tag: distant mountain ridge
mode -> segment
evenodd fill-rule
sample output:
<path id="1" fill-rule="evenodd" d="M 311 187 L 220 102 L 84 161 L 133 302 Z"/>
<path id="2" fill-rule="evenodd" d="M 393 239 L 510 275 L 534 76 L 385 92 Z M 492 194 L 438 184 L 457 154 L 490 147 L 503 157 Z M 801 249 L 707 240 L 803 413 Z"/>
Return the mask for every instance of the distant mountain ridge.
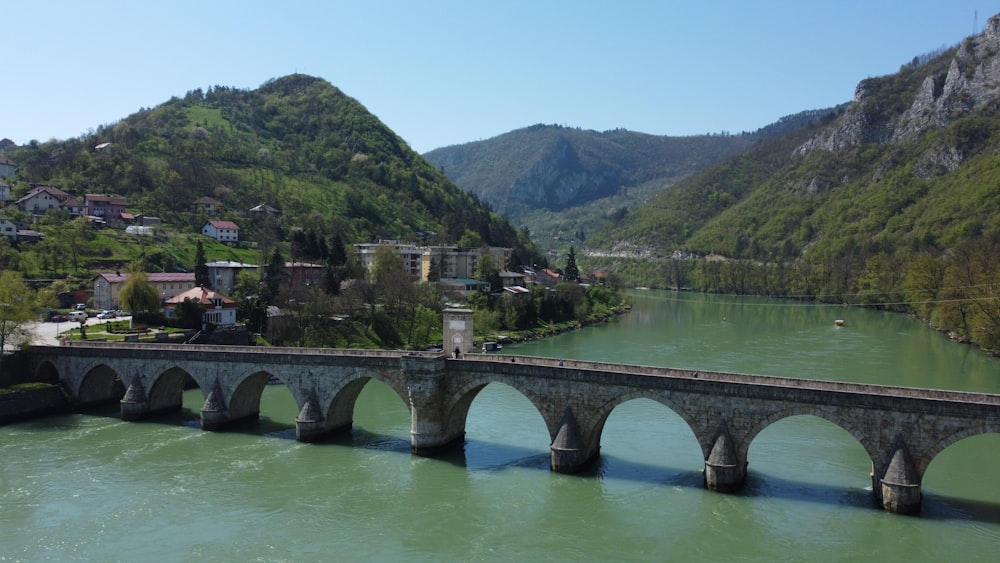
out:
<path id="1" fill-rule="evenodd" d="M 759 141 L 814 120 L 830 110 L 814 110 L 788 116 L 755 132 L 736 135 L 660 136 L 618 129 L 601 132 L 561 126 L 539 124 L 509 132 L 490 139 L 436 149 L 425 154 L 426 159 L 441 170 L 458 185 L 474 194 L 516 225 L 526 226 L 540 245 L 551 246 L 574 242 L 582 245 L 587 233 L 596 231 L 619 215 L 642 205 L 644 201 L 689 175 L 751 147 Z"/>

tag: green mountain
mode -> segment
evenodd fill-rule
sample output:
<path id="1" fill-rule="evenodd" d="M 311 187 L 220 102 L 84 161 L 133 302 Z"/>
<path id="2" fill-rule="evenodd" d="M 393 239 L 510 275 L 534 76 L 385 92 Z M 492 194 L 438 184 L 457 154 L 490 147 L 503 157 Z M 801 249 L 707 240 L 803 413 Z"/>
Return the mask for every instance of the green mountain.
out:
<path id="1" fill-rule="evenodd" d="M 424 155 L 427 160 L 439 168 L 457 184 L 486 202 L 516 225 L 527 227 L 536 243 L 550 247 L 581 241 L 590 233 L 681 179 L 712 164 L 752 146 L 761 136 L 748 134 L 680 137 L 656 136 L 619 129 L 602 132 L 550 125 L 536 125 L 506 133 L 491 139 L 436 149 Z"/>
<path id="2" fill-rule="evenodd" d="M 53 185 L 82 200 L 85 193 L 104 193 L 127 197 L 130 211 L 158 217 L 183 231 L 197 233 L 207 216 L 193 211 L 195 200 L 207 196 L 221 202 L 222 218 L 237 220 L 249 241 L 263 236 L 248 219 L 246 211 L 262 203 L 282 211 L 277 240 L 287 240 L 290 229 L 305 228 L 352 243 L 386 238 L 476 246 L 482 244 L 517 247 L 520 254 L 531 254 L 531 241 L 475 197 L 460 189 L 355 100 L 322 79 L 304 75 L 293 75 L 269 81 L 253 91 L 218 86 L 190 91 L 184 96 L 136 113 L 79 138 L 6 148 L 3 153 L 19 165 L 15 198 L 34 184 Z"/>
<path id="3" fill-rule="evenodd" d="M 786 295 L 876 306 L 917 314 L 956 337 L 998 350 L 1000 344 L 1000 183 L 1000 16 L 992 17 L 983 35 L 967 38 L 959 46 L 916 57 L 895 74 L 861 81 L 853 101 L 804 127 L 761 142 L 742 153 L 686 179 L 589 239 L 589 265 L 618 271 L 645 285 L 688 287 L 713 291 Z"/>

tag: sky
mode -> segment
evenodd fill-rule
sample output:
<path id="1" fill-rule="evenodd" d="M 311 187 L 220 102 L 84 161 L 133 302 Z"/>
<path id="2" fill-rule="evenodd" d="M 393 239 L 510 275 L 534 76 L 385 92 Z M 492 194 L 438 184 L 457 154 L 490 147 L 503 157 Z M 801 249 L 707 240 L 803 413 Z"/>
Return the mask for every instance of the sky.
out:
<path id="1" fill-rule="evenodd" d="M 982 31 L 988 18 L 1000 12 L 1000 0 L 754 0 L 494 0 L 287 0 L 283 2 L 247 0 L 102 1 L 5 2 L 0 17 L 4 49 L 0 77 L 0 136 L 21 143 L 76 137 L 192 90 L 217 85 L 253 90 L 270 79 L 300 72 L 324 79 L 357 100 L 421 154 L 445 146 L 482 140 L 538 123 L 604 131 L 619 128 L 651 134 L 677 136 L 755 130 L 798 111 L 827 108 L 851 100 L 859 80 L 893 73 L 915 56 L 958 44 L 963 38 Z"/>

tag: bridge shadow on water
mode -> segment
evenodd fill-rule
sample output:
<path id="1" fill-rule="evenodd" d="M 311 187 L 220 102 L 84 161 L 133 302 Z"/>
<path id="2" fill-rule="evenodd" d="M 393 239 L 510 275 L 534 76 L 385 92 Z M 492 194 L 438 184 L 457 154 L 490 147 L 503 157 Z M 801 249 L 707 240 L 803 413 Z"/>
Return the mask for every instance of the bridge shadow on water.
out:
<path id="1" fill-rule="evenodd" d="M 855 509 L 878 510 L 869 488 L 849 488 L 796 480 L 756 472 L 749 470 L 743 490 L 733 495 L 749 498 L 779 499 Z M 526 469 L 550 473 L 549 454 L 535 449 L 471 439 L 442 451 L 431 459 L 471 471 L 500 472 L 516 469 Z M 604 454 L 578 473 L 564 476 L 575 479 L 620 480 L 637 483 L 704 490 L 702 470 L 647 464 Z M 968 520 L 1000 525 L 1000 503 L 925 493 L 920 518 L 941 521 Z M 409 439 L 370 431 L 357 425 L 313 444 L 318 447 L 344 447 L 369 449 L 412 456 Z M 223 431 L 247 435 L 290 440 L 296 440 L 295 425 L 262 417 L 235 424 Z M 152 416 L 135 424 L 159 424 L 200 430 L 200 413 L 187 408 Z M 120 420 L 120 409 L 116 404 L 90 408 L 82 414 Z M 54 423 L 70 428 L 76 426 L 71 414 L 55 420 L 49 416 L 44 423 L 50 429 Z M 27 421 L 22 424 L 42 424 L 42 421 Z"/>

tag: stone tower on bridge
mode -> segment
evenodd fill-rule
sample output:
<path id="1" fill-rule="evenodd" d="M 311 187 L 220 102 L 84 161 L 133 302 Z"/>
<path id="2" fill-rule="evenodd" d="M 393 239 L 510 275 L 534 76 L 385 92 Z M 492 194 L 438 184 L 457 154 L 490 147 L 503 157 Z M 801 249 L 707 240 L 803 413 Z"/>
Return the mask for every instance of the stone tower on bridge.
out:
<path id="1" fill-rule="evenodd" d="M 448 308 L 443 311 L 443 348 L 446 353 L 454 357 L 466 354 L 474 350 L 473 321 L 473 310 L 458 308 Z"/>

